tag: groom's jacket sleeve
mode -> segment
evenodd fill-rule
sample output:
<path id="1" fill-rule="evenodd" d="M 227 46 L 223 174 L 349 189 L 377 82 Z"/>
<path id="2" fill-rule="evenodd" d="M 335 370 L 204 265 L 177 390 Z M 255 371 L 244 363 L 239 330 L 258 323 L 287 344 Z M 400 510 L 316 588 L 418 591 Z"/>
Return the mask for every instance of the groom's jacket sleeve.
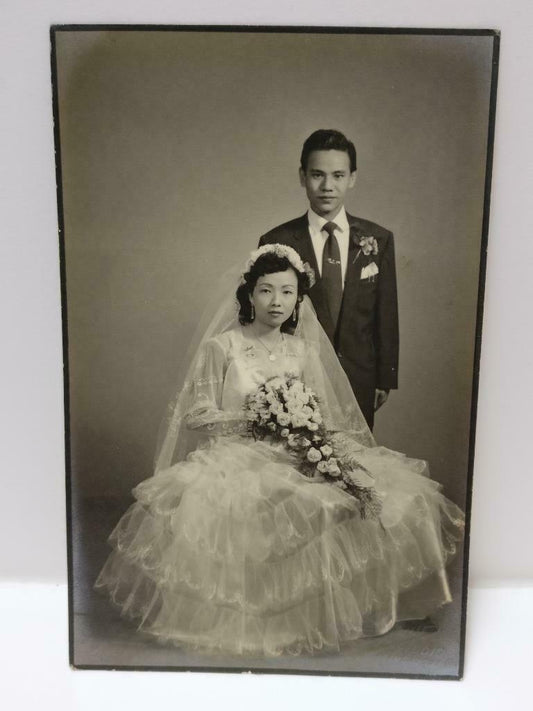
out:
<path id="1" fill-rule="evenodd" d="M 398 387 L 399 336 L 396 272 L 393 236 L 389 231 L 388 238 L 384 241 L 380 265 L 380 270 L 376 300 L 376 304 L 374 328 L 374 340 L 376 356 L 376 387 L 380 389 L 394 389 Z"/>

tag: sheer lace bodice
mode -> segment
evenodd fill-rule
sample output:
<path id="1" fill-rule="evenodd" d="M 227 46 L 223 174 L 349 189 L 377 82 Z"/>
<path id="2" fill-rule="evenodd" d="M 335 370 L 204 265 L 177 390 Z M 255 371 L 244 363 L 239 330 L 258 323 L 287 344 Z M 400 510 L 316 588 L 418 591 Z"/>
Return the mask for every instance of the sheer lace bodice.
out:
<path id="1" fill-rule="evenodd" d="M 292 336 L 284 334 L 279 346 L 272 351 L 272 357 L 276 360 L 270 360 L 268 351 L 256 340 L 248 337 L 243 328 L 226 333 L 218 339 L 226 355 L 226 367 L 221 399 L 221 406 L 224 411 L 237 411 L 242 408 L 245 397 L 268 379 L 274 376 L 289 373 L 301 376 L 303 371 L 305 354 L 302 341 Z"/>
<path id="2" fill-rule="evenodd" d="M 201 428 L 222 434 L 243 431 L 245 423 L 243 409 L 246 396 L 268 379 L 278 375 L 282 376 L 290 373 L 305 378 L 306 366 L 312 356 L 306 349 L 303 341 L 285 333 L 276 348 L 270 352 L 256 339 L 247 334 L 243 327 L 233 329 L 209 340 L 206 344 L 204 357 L 199 365 L 200 371 L 198 375 L 190 384 L 194 391 L 193 403 L 186 416 L 187 424 L 190 428 L 197 429 Z M 312 380 L 318 385 L 316 375 Z"/>

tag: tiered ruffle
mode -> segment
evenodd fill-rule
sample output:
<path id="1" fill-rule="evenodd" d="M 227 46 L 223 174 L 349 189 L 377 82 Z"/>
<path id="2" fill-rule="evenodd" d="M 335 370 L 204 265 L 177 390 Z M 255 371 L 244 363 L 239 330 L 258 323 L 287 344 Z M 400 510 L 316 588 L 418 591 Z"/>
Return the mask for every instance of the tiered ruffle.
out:
<path id="1" fill-rule="evenodd" d="M 109 538 L 114 548 L 95 585 L 106 588 L 123 613 L 140 620 L 139 627 L 164 640 L 209 650 L 252 655 L 296 654 L 324 649 L 338 649 L 342 642 L 388 631 L 402 615 L 422 617 L 451 599 L 444 569 L 447 560 L 455 553 L 462 534 L 463 518 L 461 511 L 441 494 L 438 485 L 426 476 L 425 464 L 379 447 L 358 452 L 359 461 L 371 472 L 384 503 L 380 520 L 361 519 L 355 499 L 332 485 L 312 482 L 300 475 L 287 457 L 266 445 L 235 437 L 222 439 L 192 454 L 187 460 L 141 483 L 134 491 L 136 500 Z"/>

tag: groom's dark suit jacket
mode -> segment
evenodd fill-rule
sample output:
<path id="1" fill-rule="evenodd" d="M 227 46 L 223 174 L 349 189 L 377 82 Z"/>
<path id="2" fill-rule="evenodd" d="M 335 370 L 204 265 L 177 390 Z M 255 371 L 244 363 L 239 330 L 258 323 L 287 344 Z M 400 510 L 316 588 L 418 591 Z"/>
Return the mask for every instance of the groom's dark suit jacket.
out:
<path id="1" fill-rule="evenodd" d="M 332 320 L 322 284 L 308 227 L 307 214 L 272 229 L 260 238 L 260 245 L 279 243 L 291 246 L 299 253 L 302 259 L 313 267 L 317 280 L 310 293 L 318 318 L 333 344 L 369 426 L 373 426 L 375 389 L 393 389 L 398 387 L 398 365 L 399 345 L 396 276 L 393 237 L 391 232 L 372 222 L 347 214 L 350 231 L 348 259 L 341 312 L 336 327 Z M 364 236 L 374 236 L 378 246 L 378 255 L 365 255 L 358 242 Z M 379 272 L 374 278 L 361 278 L 362 269 L 373 262 L 377 265 Z"/>

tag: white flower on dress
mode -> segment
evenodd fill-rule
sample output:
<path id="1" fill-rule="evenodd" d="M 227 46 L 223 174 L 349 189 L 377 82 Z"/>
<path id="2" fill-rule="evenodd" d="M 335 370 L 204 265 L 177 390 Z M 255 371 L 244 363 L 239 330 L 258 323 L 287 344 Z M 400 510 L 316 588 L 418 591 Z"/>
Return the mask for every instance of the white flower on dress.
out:
<path id="1" fill-rule="evenodd" d="M 289 447 L 296 449 L 300 446 L 300 439 L 297 435 L 293 434 L 289 434 L 287 439 L 287 443 Z"/>
<path id="2" fill-rule="evenodd" d="M 328 472 L 331 476 L 335 477 L 339 477 L 341 475 L 341 471 L 339 467 L 338 466 L 337 462 L 334 458 L 330 458 L 327 463 L 328 467 Z"/>
<path id="3" fill-rule="evenodd" d="M 268 388 L 271 390 L 275 390 L 285 385 L 284 381 L 281 377 L 277 376 L 268 381 Z"/>
<path id="4" fill-rule="evenodd" d="M 308 460 L 313 463 L 318 462 L 322 459 L 322 455 L 319 450 L 314 447 L 310 447 L 306 455 Z"/>
<path id="5" fill-rule="evenodd" d="M 251 394 L 246 402 L 247 416 L 249 423 L 248 433 L 256 438 L 262 439 L 266 437 L 274 441 L 274 446 L 285 446 L 292 450 L 291 457 L 300 460 L 300 469 L 303 474 L 312 478 L 321 475 L 322 480 L 336 485 L 359 499 L 363 519 L 367 515 L 376 516 L 380 509 L 380 503 L 373 491 L 373 481 L 360 483 L 359 468 L 356 475 L 349 467 L 336 438 L 336 434 L 328 432 L 323 422 L 317 397 L 309 391 L 297 375 L 287 375 L 285 379 L 277 377 L 259 386 L 256 393 Z M 366 490 L 361 495 L 361 489 Z"/>

